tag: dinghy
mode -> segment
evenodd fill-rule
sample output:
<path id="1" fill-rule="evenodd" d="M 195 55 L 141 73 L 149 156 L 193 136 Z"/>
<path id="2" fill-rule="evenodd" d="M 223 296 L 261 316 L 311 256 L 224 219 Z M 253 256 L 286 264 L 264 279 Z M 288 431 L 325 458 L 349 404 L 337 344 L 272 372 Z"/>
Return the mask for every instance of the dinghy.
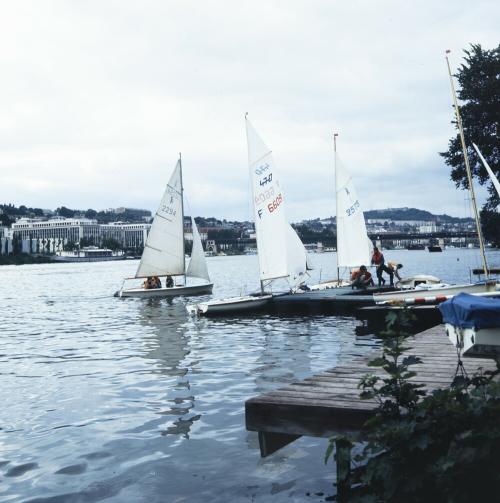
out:
<path id="1" fill-rule="evenodd" d="M 299 284 L 303 281 L 308 268 L 306 250 L 295 231 L 286 219 L 284 191 L 279 182 L 279 178 L 271 151 L 256 132 L 249 120 L 245 117 L 248 151 L 248 161 L 252 190 L 257 248 L 259 263 L 260 292 L 254 294 L 211 301 L 187 306 L 188 311 L 192 314 L 207 315 L 229 315 L 239 313 L 247 313 L 272 308 L 273 300 L 276 296 L 268 290 L 276 280 L 284 279 L 293 287 Z"/>
<path id="2" fill-rule="evenodd" d="M 205 295 L 212 293 L 213 283 L 211 283 L 201 240 L 195 221 L 191 216 L 193 244 L 191 258 L 186 269 L 184 234 L 184 213 L 181 157 L 179 158 L 154 218 L 137 271 L 134 278 L 127 278 L 124 282 L 128 279 L 145 279 L 154 277 L 165 278 L 162 287 L 156 288 L 146 288 L 142 286 L 127 288 L 123 287 L 114 295 L 120 297 L 137 297 L 142 298 Z M 201 279 L 204 283 L 187 285 L 186 281 L 187 277 Z M 173 286 L 167 286 L 169 279 L 173 282 Z M 181 283 L 176 282 L 181 276 Z"/>

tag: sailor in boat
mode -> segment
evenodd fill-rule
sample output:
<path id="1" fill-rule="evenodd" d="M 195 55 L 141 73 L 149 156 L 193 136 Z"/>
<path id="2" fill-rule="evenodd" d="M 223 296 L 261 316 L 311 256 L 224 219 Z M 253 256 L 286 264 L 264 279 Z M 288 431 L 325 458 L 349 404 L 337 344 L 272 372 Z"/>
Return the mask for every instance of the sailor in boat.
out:
<path id="1" fill-rule="evenodd" d="M 369 286 L 374 286 L 373 279 L 371 273 L 367 270 L 366 266 L 362 265 L 359 269 L 353 271 L 351 275 L 351 284 L 352 288 L 356 288 L 363 289 L 367 288 Z"/>
<path id="2" fill-rule="evenodd" d="M 147 277 L 147 278 L 143 283 L 143 288 L 146 289 L 152 289 L 161 288 L 161 281 L 159 277 L 157 276 L 153 276 L 151 277 Z"/>
<path id="3" fill-rule="evenodd" d="M 376 266 L 376 273 L 378 281 L 378 286 L 385 285 L 385 280 L 382 276 L 383 272 L 389 273 L 390 282 L 390 286 L 393 286 L 393 280 L 394 274 L 393 270 L 386 266 L 384 257 L 383 253 L 381 253 L 377 247 L 373 247 L 373 253 L 371 261 L 371 264 Z"/>
<path id="4" fill-rule="evenodd" d="M 166 288 L 171 288 L 175 285 L 174 284 L 172 276 L 168 275 L 166 278 Z"/>

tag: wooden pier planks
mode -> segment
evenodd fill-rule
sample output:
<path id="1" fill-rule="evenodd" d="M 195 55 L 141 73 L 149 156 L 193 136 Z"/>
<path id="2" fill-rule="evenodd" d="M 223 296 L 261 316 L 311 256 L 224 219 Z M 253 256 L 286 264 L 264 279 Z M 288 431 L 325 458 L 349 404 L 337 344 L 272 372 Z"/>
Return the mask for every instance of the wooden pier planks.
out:
<path id="1" fill-rule="evenodd" d="M 259 441 L 262 457 L 266 456 L 303 435 L 326 437 L 336 433 L 359 430 L 376 406 L 375 402 L 360 399 L 358 385 L 360 378 L 367 373 L 385 375 L 379 369 L 368 366 L 368 361 L 376 355 L 378 350 L 373 350 L 368 356 L 355 358 L 349 363 L 284 387 L 250 399 L 245 404 L 247 430 L 259 432 Z M 408 354 L 419 356 L 424 362 L 411 368 L 418 373 L 413 380 L 424 384 L 428 391 L 448 386 L 455 375 L 457 364 L 457 352 L 446 335 L 444 327 L 440 325 L 413 336 L 409 343 L 412 348 Z M 494 360 L 464 357 L 463 362 L 468 373 L 473 375 L 480 367 L 486 370 L 493 370 L 495 366 Z"/>

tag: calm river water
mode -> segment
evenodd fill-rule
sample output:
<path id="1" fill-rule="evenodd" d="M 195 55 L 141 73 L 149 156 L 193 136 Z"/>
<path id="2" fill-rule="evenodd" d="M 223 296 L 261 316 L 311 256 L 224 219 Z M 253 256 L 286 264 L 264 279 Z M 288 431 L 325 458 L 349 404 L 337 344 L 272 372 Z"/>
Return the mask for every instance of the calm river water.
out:
<path id="1" fill-rule="evenodd" d="M 334 468 L 323 464 L 326 439 L 302 438 L 266 459 L 260 459 L 257 434 L 245 431 L 244 402 L 251 397 L 344 362 L 374 346 L 374 338 L 355 335 L 358 322 L 350 318 L 322 317 L 275 318 L 266 316 L 230 320 L 192 319 L 185 312 L 186 299 L 146 301 L 113 298 L 124 277 L 134 274 L 138 261 L 83 264 L 58 264 L 1 267 L 0 348 L 0 497 L 1 501 L 74 502 L 108 502 L 321 501 L 333 493 Z M 433 254 L 423 251 L 386 251 L 386 258 L 402 261 L 405 275 L 420 272 L 437 275 L 448 281 L 469 281 L 469 267 L 479 265 L 478 251 L 453 249 Z M 257 256 L 208 258 L 210 272 L 215 283 L 214 298 L 257 288 Z M 335 276 L 335 254 L 313 255 L 316 266 L 312 281 Z M 494 264 L 500 265 L 500 252 L 490 252 Z"/>

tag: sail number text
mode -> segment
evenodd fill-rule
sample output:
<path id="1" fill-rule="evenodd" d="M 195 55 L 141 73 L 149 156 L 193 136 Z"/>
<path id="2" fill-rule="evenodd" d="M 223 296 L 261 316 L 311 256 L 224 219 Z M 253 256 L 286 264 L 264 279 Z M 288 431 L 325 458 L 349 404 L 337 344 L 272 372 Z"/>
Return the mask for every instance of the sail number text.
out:
<path id="1" fill-rule="evenodd" d="M 264 186 L 272 181 L 272 173 L 270 173 L 270 174 L 266 176 L 262 179 L 261 178 L 260 183 L 259 181 L 260 186 Z"/>
<path id="2" fill-rule="evenodd" d="M 358 200 L 356 200 L 353 205 L 346 209 L 347 216 L 349 216 L 353 215 L 360 206 L 360 204 Z"/>
<path id="3" fill-rule="evenodd" d="M 282 203 L 283 199 L 281 192 L 272 202 L 267 205 L 268 209 L 269 212 L 271 213 L 275 211 L 279 206 Z"/>
<path id="4" fill-rule="evenodd" d="M 274 196 L 274 187 L 270 187 L 270 188 L 260 193 L 254 198 L 255 202 L 256 205 L 264 203 L 267 200 L 273 196 Z"/>
<path id="5" fill-rule="evenodd" d="M 258 176 L 262 175 L 264 172 L 270 168 L 270 166 L 267 162 L 266 164 L 262 165 L 255 169 L 254 173 Z"/>
<path id="6" fill-rule="evenodd" d="M 176 216 L 176 210 L 164 204 L 164 205 L 161 206 L 160 211 L 168 215 Z"/>

